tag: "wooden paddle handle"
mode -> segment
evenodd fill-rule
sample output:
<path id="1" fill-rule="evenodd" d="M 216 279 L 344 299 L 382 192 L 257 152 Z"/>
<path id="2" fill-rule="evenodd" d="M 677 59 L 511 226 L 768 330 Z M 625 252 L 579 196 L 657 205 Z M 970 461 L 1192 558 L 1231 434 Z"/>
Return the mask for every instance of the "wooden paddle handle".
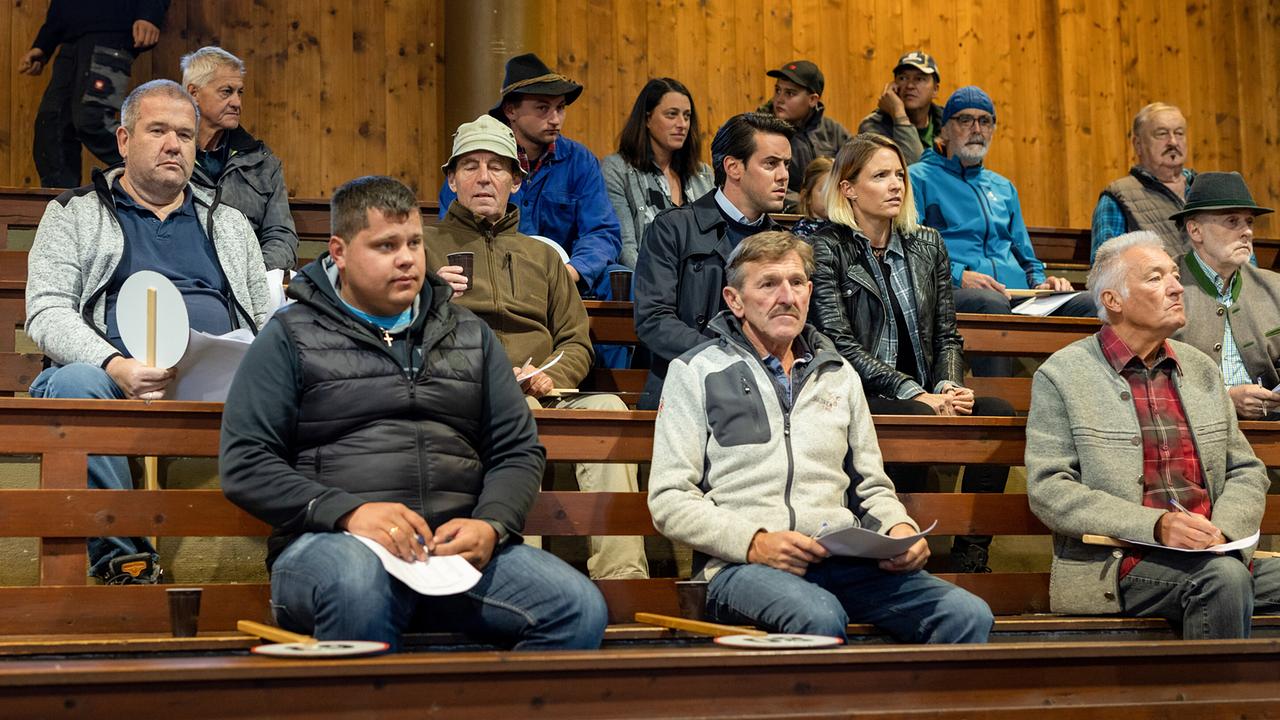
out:
<path id="1" fill-rule="evenodd" d="M 1083 544 L 1125 548 L 1131 545 L 1121 540 L 1107 536 L 1091 534 L 1086 534 L 1082 536 L 1082 540 Z"/>
<path id="2" fill-rule="evenodd" d="M 1082 542 L 1086 544 L 1093 545 L 1116 547 L 1127 548 L 1132 546 L 1124 541 L 1107 536 L 1099 535 L 1086 534 L 1082 536 Z M 1275 558 L 1280 557 L 1280 552 L 1260 550 L 1255 550 L 1252 557 L 1259 558 Z"/>
<path id="3" fill-rule="evenodd" d="M 287 631 L 280 628 L 246 620 L 238 620 L 237 625 L 237 630 L 243 633 L 274 642 L 286 643 L 305 642 L 316 642 L 313 637 Z"/>
<path id="4" fill-rule="evenodd" d="M 649 613 L 640 612 L 635 614 L 634 618 L 637 622 L 714 637 L 733 635 L 743 635 L 764 636 L 769 634 L 760 630 L 731 626 L 703 621 L 696 621 L 678 617 Z"/>

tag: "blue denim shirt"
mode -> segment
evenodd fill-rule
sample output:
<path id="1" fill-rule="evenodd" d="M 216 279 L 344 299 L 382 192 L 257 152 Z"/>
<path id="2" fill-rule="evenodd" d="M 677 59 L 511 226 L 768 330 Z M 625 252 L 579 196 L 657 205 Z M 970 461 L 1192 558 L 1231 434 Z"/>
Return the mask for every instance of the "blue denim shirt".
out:
<path id="1" fill-rule="evenodd" d="M 570 256 L 570 263 L 581 275 L 580 291 L 597 287 L 605 279 L 607 269 L 618 262 L 621 249 L 620 225 L 606 191 L 598 160 L 585 146 L 560 136 L 555 142 L 553 149 L 510 198 L 520 209 L 521 217 L 519 231 L 524 234 L 545 236 L 560 244 Z M 445 183 L 439 192 L 440 216 L 442 220 L 456 195 Z"/>

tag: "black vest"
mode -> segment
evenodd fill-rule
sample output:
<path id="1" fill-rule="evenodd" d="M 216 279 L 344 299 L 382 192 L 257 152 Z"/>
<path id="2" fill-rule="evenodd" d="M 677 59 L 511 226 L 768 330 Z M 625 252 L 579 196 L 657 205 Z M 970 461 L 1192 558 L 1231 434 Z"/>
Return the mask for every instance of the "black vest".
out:
<path id="1" fill-rule="evenodd" d="M 302 383 L 298 405 L 295 470 L 323 485 L 337 488 L 369 501 L 402 503 L 421 514 L 433 529 L 455 517 L 470 517 L 483 486 L 484 468 L 478 451 L 487 444 L 480 432 L 483 410 L 483 323 L 471 313 L 445 302 L 427 309 L 429 316 L 409 329 L 408 349 L 398 342 L 396 350 L 425 354 L 417 374 L 405 371 L 403 359 L 360 323 L 335 307 L 336 315 L 302 301 L 277 313 L 298 353 Z M 271 558 L 294 537 L 273 537 L 269 547 Z M 330 305 L 329 299 L 312 290 L 309 302 Z"/>

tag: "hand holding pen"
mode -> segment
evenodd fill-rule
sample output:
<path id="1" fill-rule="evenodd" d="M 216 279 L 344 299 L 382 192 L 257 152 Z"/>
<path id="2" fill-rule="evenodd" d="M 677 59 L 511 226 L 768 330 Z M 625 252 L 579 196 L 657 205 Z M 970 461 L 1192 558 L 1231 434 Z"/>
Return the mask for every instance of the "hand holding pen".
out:
<path id="1" fill-rule="evenodd" d="M 1170 498 L 1169 504 L 1172 509 L 1161 516 L 1157 523 L 1155 530 L 1156 541 L 1171 548 L 1202 549 L 1223 543 L 1225 539 L 1220 530 L 1204 516 L 1191 512 L 1175 498 Z"/>

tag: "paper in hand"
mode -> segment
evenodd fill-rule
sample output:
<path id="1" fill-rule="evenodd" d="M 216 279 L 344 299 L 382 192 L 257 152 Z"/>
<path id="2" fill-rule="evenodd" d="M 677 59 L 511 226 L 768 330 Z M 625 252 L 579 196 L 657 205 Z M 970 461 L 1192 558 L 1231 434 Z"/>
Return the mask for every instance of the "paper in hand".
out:
<path id="1" fill-rule="evenodd" d="M 1260 536 L 1260 530 L 1250 536 L 1234 541 L 1199 549 L 1176 548 L 1156 543 L 1150 543 L 1143 541 L 1128 539 L 1123 539 L 1124 542 L 1132 545 L 1186 553 L 1206 553 L 1223 554 L 1229 552 L 1251 548 L 1258 543 Z"/>
<path id="2" fill-rule="evenodd" d="M 887 559 L 895 557 L 905 552 L 920 539 L 928 535 L 937 524 L 936 520 L 930 526 L 917 534 L 901 538 L 891 537 L 855 526 L 820 535 L 815 540 L 834 555 L 877 559 Z"/>
<path id="3" fill-rule="evenodd" d="M 545 371 L 559 362 L 565 352 L 562 351 L 545 364 L 531 372 L 517 377 L 517 382 L 521 383 Z"/>
<path id="4" fill-rule="evenodd" d="M 376 554 L 388 573 L 400 580 L 420 594 L 431 596 L 440 596 L 457 594 L 467 591 L 479 582 L 482 574 L 460 555 L 429 555 L 426 561 L 407 562 L 397 557 L 376 541 L 362 536 L 346 533 L 365 544 Z"/>

